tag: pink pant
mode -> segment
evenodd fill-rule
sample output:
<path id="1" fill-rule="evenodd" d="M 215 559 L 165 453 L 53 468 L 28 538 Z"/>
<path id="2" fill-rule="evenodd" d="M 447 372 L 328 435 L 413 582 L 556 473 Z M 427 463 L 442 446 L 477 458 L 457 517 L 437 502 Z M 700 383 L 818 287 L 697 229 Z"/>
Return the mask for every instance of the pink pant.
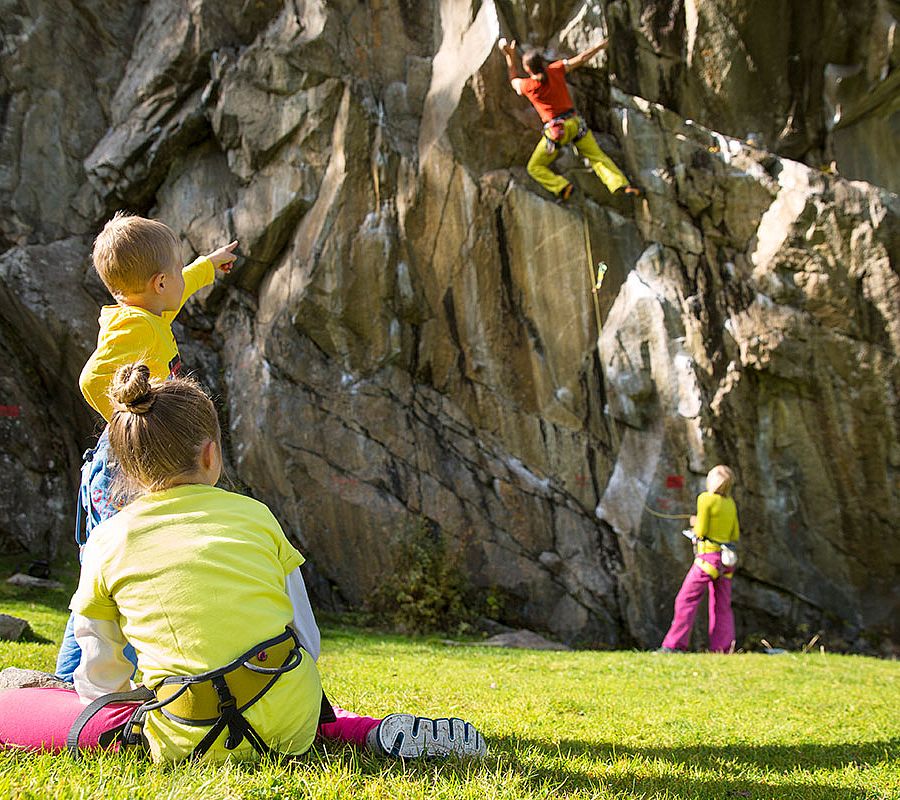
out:
<path id="1" fill-rule="evenodd" d="M 714 579 L 695 564 L 691 566 L 676 597 L 672 624 L 662 644 L 663 647 L 684 651 L 688 649 L 691 631 L 700 602 L 705 594 L 709 593 L 708 621 L 709 625 L 709 649 L 713 652 L 728 652 L 732 649 L 735 639 L 734 621 L 731 606 L 732 576 L 735 570 L 723 570 L 721 563 L 721 554 L 717 552 L 700 555 L 702 559 L 720 571 L 720 578 Z"/>
<path id="2" fill-rule="evenodd" d="M 84 707 L 75 691 L 58 688 L 24 688 L 0 692 L 0 749 L 17 749 L 58 752 L 65 749 L 67 735 L 76 718 Z M 319 735 L 326 739 L 353 743 L 361 747 L 365 746 L 367 733 L 381 721 L 370 717 L 362 717 L 335 707 L 336 722 L 319 726 Z M 106 707 L 95 715 L 83 732 L 80 739 L 81 746 L 88 749 L 99 747 L 101 735 L 122 725 L 128 720 L 136 703 L 119 703 Z"/>

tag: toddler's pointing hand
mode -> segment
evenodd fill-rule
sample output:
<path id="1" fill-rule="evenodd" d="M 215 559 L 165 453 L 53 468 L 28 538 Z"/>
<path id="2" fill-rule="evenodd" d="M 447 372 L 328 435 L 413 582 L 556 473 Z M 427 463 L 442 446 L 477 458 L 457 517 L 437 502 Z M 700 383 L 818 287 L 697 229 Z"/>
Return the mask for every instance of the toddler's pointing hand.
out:
<path id="1" fill-rule="evenodd" d="M 234 252 L 238 245 L 236 240 L 210 253 L 206 256 L 212 263 L 214 267 L 224 273 L 230 272 L 233 266 L 237 256 Z"/>

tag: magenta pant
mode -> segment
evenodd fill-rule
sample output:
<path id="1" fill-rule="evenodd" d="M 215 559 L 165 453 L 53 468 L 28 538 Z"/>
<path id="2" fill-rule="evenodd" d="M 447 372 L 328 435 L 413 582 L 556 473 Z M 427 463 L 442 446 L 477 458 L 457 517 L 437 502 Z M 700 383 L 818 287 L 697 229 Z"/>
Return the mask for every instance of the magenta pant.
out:
<path id="1" fill-rule="evenodd" d="M 59 752 L 65 749 L 68 732 L 78 715 L 85 707 L 74 690 L 55 688 L 24 688 L 0 692 L 0 749 L 21 749 L 25 750 Z M 359 716 L 334 706 L 337 721 L 319 726 L 319 735 L 325 739 L 353 743 L 364 748 L 368 732 L 379 724 L 379 719 Z M 82 732 L 79 745 L 87 749 L 99 747 L 101 735 L 126 723 L 137 704 L 129 702 L 110 705 L 98 712 Z"/>
<path id="2" fill-rule="evenodd" d="M 676 597 L 672 624 L 662 644 L 666 648 L 684 651 L 688 649 L 691 631 L 699 605 L 705 594 L 709 593 L 708 615 L 709 631 L 709 649 L 713 652 L 731 652 L 735 639 L 734 619 L 731 607 L 732 576 L 735 570 L 723 570 L 721 563 L 721 553 L 701 554 L 702 559 L 721 572 L 716 580 L 695 564 L 691 566 Z"/>

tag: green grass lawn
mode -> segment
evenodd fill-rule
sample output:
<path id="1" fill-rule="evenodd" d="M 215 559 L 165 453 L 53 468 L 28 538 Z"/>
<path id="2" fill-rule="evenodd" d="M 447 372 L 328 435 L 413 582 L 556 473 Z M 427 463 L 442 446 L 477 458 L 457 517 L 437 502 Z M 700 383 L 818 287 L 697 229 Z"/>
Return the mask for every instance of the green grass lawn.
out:
<path id="1" fill-rule="evenodd" d="M 324 627 L 320 667 L 328 697 L 352 711 L 377 715 L 404 710 L 432 716 L 457 715 L 475 722 L 487 738 L 491 752 L 483 762 L 402 763 L 359 753 L 351 747 L 317 746 L 303 758 L 277 764 L 153 766 L 140 753 L 91 755 L 77 763 L 64 756 L 0 753 L 0 798 L 242 798 L 262 800 L 273 798 L 738 798 L 850 800 L 900 799 L 900 664 L 861 657 L 820 654 L 771 656 L 750 654 L 661 656 L 637 652 L 545 653 L 445 646 L 435 639 L 407 638 L 333 625 Z M 0 643 L 0 665 L 51 670 L 66 617 L 67 590 L 39 593 L 15 589 L 0 583 L 0 611 L 29 619 L 39 642 Z"/>

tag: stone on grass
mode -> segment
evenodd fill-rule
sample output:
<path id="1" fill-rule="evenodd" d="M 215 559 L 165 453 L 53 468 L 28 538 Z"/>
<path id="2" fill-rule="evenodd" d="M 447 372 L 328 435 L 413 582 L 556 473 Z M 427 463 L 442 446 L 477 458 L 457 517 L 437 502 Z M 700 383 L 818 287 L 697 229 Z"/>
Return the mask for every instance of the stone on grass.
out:
<path id="1" fill-rule="evenodd" d="M 21 688 L 47 687 L 58 688 L 72 688 L 72 684 L 59 680 L 55 675 L 37 670 L 10 667 L 0 671 L 0 691 Z"/>
<path id="2" fill-rule="evenodd" d="M 479 644 L 486 646 L 525 649 L 567 651 L 572 649 L 566 645 L 550 640 L 532 631 L 525 629 L 520 629 L 509 633 L 498 634 Z"/>
<path id="3" fill-rule="evenodd" d="M 63 588 L 63 584 L 57 580 L 39 578 L 22 573 L 16 573 L 7 580 L 7 583 L 16 586 L 39 589 L 59 589 Z"/>
<path id="4" fill-rule="evenodd" d="M 29 628 L 28 621 L 6 614 L 0 614 L 0 640 L 17 641 Z"/>

